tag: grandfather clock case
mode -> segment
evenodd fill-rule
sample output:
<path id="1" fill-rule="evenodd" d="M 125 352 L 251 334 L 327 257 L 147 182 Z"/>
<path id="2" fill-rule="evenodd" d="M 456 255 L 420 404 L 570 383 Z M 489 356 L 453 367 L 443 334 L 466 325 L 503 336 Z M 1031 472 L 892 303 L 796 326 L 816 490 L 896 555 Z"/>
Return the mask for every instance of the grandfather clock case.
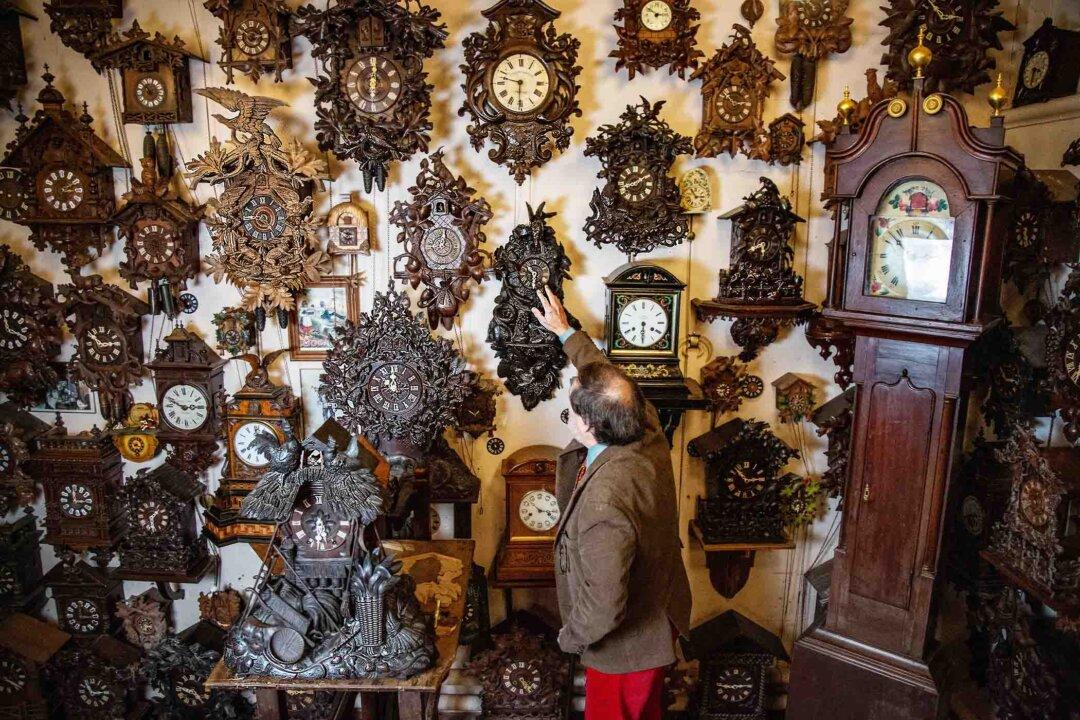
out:
<path id="1" fill-rule="evenodd" d="M 824 317 L 843 324 L 854 335 L 855 406 L 843 523 L 834 563 L 826 622 L 798 639 L 793 653 L 788 720 L 888 718 L 892 720 L 943 718 L 948 711 L 933 642 L 934 604 L 949 488 L 963 439 L 972 343 L 1000 317 L 999 299 L 1005 230 L 1011 213 L 1010 193 L 1023 158 L 1005 145 L 1002 117 L 994 117 L 987 128 L 971 128 L 960 102 L 945 94 L 924 95 L 921 78 L 916 80 L 911 98 L 884 100 L 872 109 L 859 134 L 842 133 L 826 153 L 825 196 L 839 207 L 830 254 L 829 285 Z"/>

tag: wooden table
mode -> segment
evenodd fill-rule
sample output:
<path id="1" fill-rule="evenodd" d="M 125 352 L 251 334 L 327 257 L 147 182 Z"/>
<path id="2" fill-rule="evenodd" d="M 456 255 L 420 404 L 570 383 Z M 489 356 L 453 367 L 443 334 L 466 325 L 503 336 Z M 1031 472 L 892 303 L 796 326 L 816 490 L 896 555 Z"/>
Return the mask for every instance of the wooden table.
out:
<path id="1" fill-rule="evenodd" d="M 356 693 L 360 694 L 364 718 L 371 718 L 372 707 L 378 703 L 381 695 L 391 694 L 396 695 L 400 720 L 430 720 L 436 717 L 440 687 L 448 675 L 457 649 L 475 543 L 472 539 L 422 541 L 406 540 L 385 541 L 382 546 L 401 560 L 413 560 L 412 574 L 418 585 L 435 581 L 439 568 L 435 562 L 429 563 L 417 562 L 424 555 L 442 555 L 461 562 L 462 573 L 451 581 L 458 592 L 452 604 L 442 606 L 439 625 L 445 633 L 436 637 L 436 662 L 431 669 L 407 679 L 386 678 L 368 679 L 331 679 L 311 680 L 268 677 L 237 677 L 219 660 L 205 683 L 207 689 L 253 690 L 256 696 L 257 720 L 285 720 L 283 694 L 287 691 L 327 691 L 339 693 L 330 720 L 346 717 Z M 421 605 L 426 612 L 433 613 L 435 609 L 433 602 Z"/>

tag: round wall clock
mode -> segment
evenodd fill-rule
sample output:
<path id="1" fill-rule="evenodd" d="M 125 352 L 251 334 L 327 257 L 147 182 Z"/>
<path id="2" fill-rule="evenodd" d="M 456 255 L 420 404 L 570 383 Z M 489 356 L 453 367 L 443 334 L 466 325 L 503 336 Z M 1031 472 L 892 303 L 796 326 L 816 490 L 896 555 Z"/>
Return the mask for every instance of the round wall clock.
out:
<path id="1" fill-rule="evenodd" d="M 551 91 L 550 71 L 545 63 L 533 54 L 517 52 L 504 57 L 494 68 L 489 84 L 489 91 L 495 104 L 508 113 L 523 115 L 531 113 L 541 107 L 547 100 Z"/>
<path id="2" fill-rule="evenodd" d="M 695 23 L 701 19 L 700 12 L 692 6 L 691 0 L 622 0 L 614 16 L 615 28 L 618 38 L 618 47 L 608 55 L 617 59 L 616 70 L 626 69 L 631 80 L 638 74 L 667 66 L 668 74 L 676 74 L 685 80 L 687 70 L 695 69 L 704 53 L 696 47 L 696 37 L 699 26 Z"/>
<path id="3" fill-rule="evenodd" d="M 90 515 L 94 510 L 94 499 L 91 490 L 85 485 L 77 483 L 69 483 L 62 488 L 59 495 L 59 503 L 61 512 L 65 515 L 72 518 L 84 518 Z"/>
<path id="4" fill-rule="evenodd" d="M 124 338 L 120 331 L 112 325 L 97 325 L 89 328 L 86 333 L 83 348 L 85 357 L 88 362 L 101 365 L 110 365 L 119 361 L 123 354 L 124 348 Z"/>
<path id="5" fill-rule="evenodd" d="M 134 244 L 137 252 L 141 254 L 147 262 L 157 264 L 166 263 L 176 252 L 179 240 L 175 227 L 169 223 L 158 221 L 150 221 L 139 225 L 134 235 Z"/>
<path id="6" fill-rule="evenodd" d="M 373 115 L 384 113 L 395 105 L 402 96 L 402 72 L 397 62 L 391 58 L 372 54 L 357 58 L 345 72 L 344 85 L 348 97 L 359 111 Z"/>
<path id="7" fill-rule="evenodd" d="M 640 16 L 642 25 L 647 29 L 654 32 L 659 32 L 664 30 L 670 26 L 673 18 L 671 6 L 663 0 L 650 0 L 642 6 Z"/>
<path id="8" fill-rule="evenodd" d="M 86 634 L 95 632 L 102 627 L 103 619 L 101 612 L 93 602 L 82 599 L 74 599 L 64 609 L 63 616 L 67 626 L 76 632 Z"/>
<path id="9" fill-rule="evenodd" d="M 140 527 L 150 534 L 163 534 L 168 527 L 170 520 L 169 512 L 165 505 L 152 498 L 141 503 L 136 510 L 136 521 Z"/>
<path id="10" fill-rule="evenodd" d="M 137 80 L 135 87 L 135 95 L 136 99 L 141 106 L 148 109 L 155 109 L 161 106 L 164 102 L 166 98 L 166 91 L 164 85 L 157 76 L 149 75 Z"/>

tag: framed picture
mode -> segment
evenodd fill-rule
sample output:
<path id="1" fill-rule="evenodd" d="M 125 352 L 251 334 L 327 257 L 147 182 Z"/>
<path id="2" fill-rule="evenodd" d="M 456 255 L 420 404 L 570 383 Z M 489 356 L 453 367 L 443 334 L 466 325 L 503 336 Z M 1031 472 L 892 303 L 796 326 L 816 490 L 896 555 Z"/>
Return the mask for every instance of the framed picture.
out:
<path id="1" fill-rule="evenodd" d="M 91 414 L 97 412 L 95 394 L 87 384 L 71 379 L 67 363 L 56 362 L 51 364 L 60 379 L 55 386 L 47 391 L 44 401 L 30 410 L 34 412 L 61 413 L 84 413 Z"/>
<path id="2" fill-rule="evenodd" d="M 359 316 L 358 289 L 353 279 L 348 277 L 330 277 L 309 285 L 298 299 L 296 308 L 290 315 L 289 330 L 290 356 L 297 360 L 323 360 L 332 346 L 335 328 L 348 320 L 356 323 Z"/>

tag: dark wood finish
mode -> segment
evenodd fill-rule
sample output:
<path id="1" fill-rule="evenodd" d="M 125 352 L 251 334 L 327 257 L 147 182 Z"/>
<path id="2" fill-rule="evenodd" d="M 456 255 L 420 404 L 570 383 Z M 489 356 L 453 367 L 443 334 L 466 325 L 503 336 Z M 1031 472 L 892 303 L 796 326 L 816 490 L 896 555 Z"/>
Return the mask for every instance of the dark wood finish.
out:
<path id="1" fill-rule="evenodd" d="M 1018 69 L 1018 79 L 1012 105 L 1016 107 L 1074 94 L 1077 90 L 1077 84 L 1080 79 L 1080 31 L 1056 27 L 1051 18 L 1047 17 L 1040 26 L 1024 43 L 1024 53 Z"/>
<path id="2" fill-rule="evenodd" d="M 16 612 L 23 612 L 34 615 L 40 612 L 46 602 L 45 589 L 42 583 L 42 568 L 39 543 L 40 533 L 36 524 L 36 518 L 28 509 L 25 515 L 10 523 L 0 523 L 0 616 Z"/>
<path id="3" fill-rule="evenodd" d="M 497 588 L 530 587 L 554 587 L 554 540 L 558 527 L 559 510 L 556 498 L 555 462 L 558 452 L 557 448 L 546 446 L 531 446 L 517 451 L 502 462 L 502 473 L 505 484 L 505 522 L 503 535 L 492 566 L 491 585 Z M 535 515 L 531 529 L 522 517 L 522 503 L 528 494 L 528 507 L 554 507 L 554 516 Z"/>
<path id="4" fill-rule="evenodd" d="M 46 665 L 71 637 L 67 634 L 50 624 L 21 613 L 14 613 L 6 617 L 0 625 L 0 666 L 7 689 L 0 697 L 0 716 L 30 720 L 44 720 L 50 716 L 50 691 L 44 673 Z"/>
<path id="5" fill-rule="evenodd" d="M 21 30 L 21 19 L 37 20 L 35 16 L 22 9 L 12 0 L 7 0 L 0 4 L 0 48 L 4 49 L 0 57 L 0 104 L 12 111 L 11 102 L 16 96 L 19 88 L 27 84 L 27 79 L 25 53 Z"/>
<path id="6" fill-rule="evenodd" d="M 63 44 L 90 59 L 99 51 L 112 28 L 112 20 L 123 18 L 123 0 L 52 0 L 44 4 L 44 9 L 50 18 L 50 32 L 60 37 Z"/>
<path id="7" fill-rule="evenodd" d="M 606 355 L 642 387 L 656 385 L 682 388 L 688 394 L 680 365 L 680 357 L 684 283 L 668 271 L 658 266 L 645 263 L 626 263 L 604 278 L 606 289 L 605 335 Z M 665 332 L 645 336 L 648 327 L 660 327 L 656 318 L 662 318 L 666 326 Z"/>
<path id="8" fill-rule="evenodd" d="M 618 47 L 608 55 L 617 59 L 616 70 L 626 69 L 631 80 L 639 73 L 646 73 L 648 68 L 658 69 L 666 65 L 670 74 L 685 78 L 686 71 L 696 69 L 704 53 L 696 47 L 697 23 L 701 18 L 700 12 L 687 0 L 623 0 L 622 6 L 617 9 L 614 17 L 615 27 L 618 37 Z"/>
<path id="9" fill-rule="evenodd" d="M 65 553 L 59 562 L 42 578 L 52 597 L 60 629 L 78 638 L 92 638 L 114 634 L 120 630 L 120 619 L 116 612 L 118 602 L 123 599 L 123 586 L 119 578 L 106 568 L 92 566 L 81 560 L 76 560 L 73 555 Z"/>
<path id="10" fill-rule="evenodd" d="M 218 64 L 226 72 L 226 84 L 231 85 L 234 81 L 234 73 L 238 71 L 257 83 L 264 74 L 272 74 L 274 82 L 281 82 L 283 70 L 292 67 L 292 35 L 289 28 L 290 12 L 288 5 L 281 0 L 206 0 L 202 5 L 222 22 L 216 42 L 222 48 Z"/>
<path id="11" fill-rule="evenodd" d="M 816 62 L 831 53 L 842 54 L 851 48 L 852 39 L 850 27 L 854 20 L 846 16 L 849 0 L 780 0 L 775 43 L 778 52 L 792 54 L 790 103 L 798 111 L 810 106 L 814 99 Z"/>
<path id="12" fill-rule="evenodd" d="M 0 369 L 0 388 L 10 400 L 22 408 L 38 404 L 60 379 L 51 363 L 59 353 L 62 336 L 59 307 L 51 284 L 31 273 L 20 257 L 6 245 L 0 245 Z M 0 195 L 4 188 L 4 180 L 0 178 Z"/>
<path id="13" fill-rule="evenodd" d="M 144 690 L 140 676 L 136 671 L 141 654 L 135 647 L 109 636 L 101 636 L 90 642 L 65 648 L 52 659 L 47 669 L 48 676 L 55 689 L 57 700 L 65 709 L 65 717 L 71 720 L 111 720 L 120 717 L 130 720 L 138 720 L 146 716 L 150 709 L 149 703 L 143 699 Z"/>
<path id="14" fill-rule="evenodd" d="M 1052 406 L 1059 411 L 1064 421 L 1063 434 L 1071 443 L 1080 438 L 1080 344 L 1077 340 L 1077 333 L 1080 328 L 1080 269 L 1073 268 L 1056 303 L 1050 310 L 1045 320 L 1047 328 L 1046 343 L 1046 360 L 1052 392 Z"/>

